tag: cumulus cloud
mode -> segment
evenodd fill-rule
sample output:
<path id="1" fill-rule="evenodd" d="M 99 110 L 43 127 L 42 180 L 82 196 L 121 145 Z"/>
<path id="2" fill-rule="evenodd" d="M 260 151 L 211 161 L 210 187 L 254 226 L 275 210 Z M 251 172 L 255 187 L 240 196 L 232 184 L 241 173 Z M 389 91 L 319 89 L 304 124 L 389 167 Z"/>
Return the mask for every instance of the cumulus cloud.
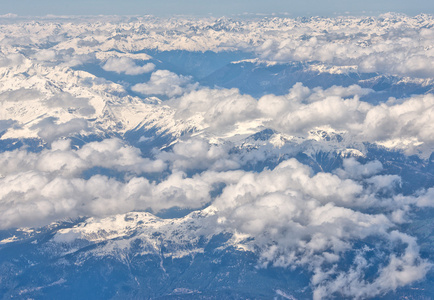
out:
<path id="1" fill-rule="evenodd" d="M 421 192 L 416 198 L 415 196 L 415 201 L 418 207 L 434 207 L 434 188 L 432 187 L 425 191 L 421 191 Z"/>
<path id="2" fill-rule="evenodd" d="M 152 160 L 141 157 L 139 149 L 126 145 L 118 139 L 107 139 L 100 142 L 91 142 L 76 150 L 71 149 L 70 144 L 70 140 L 61 140 L 52 141 L 51 149 L 45 149 L 38 153 L 29 152 L 24 150 L 17 150 L 4 152 L 0 154 L 0 164 L 1 168 L 0 175 L 5 176 L 25 172 L 29 170 L 48 173 L 65 177 L 71 177 L 78 176 L 85 170 L 95 167 L 100 167 L 137 174 L 157 172 L 163 171 L 166 167 L 163 161 L 159 160 Z"/>
<path id="3" fill-rule="evenodd" d="M 80 97 L 75 97 L 68 93 L 59 93 L 54 96 L 46 100 L 45 101 L 45 105 L 49 107 L 54 107 L 67 108 L 71 110 L 75 110 L 83 116 L 87 116 L 95 113 L 95 108 L 89 103 L 89 99 Z"/>
<path id="4" fill-rule="evenodd" d="M 237 158 L 231 157 L 228 153 L 230 146 L 228 145 L 213 145 L 201 139 L 189 139 L 185 141 L 181 141 L 174 145 L 173 151 L 167 152 L 160 152 L 157 157 L 170 163 L 172 169 L 185 171 L 192 170 L 211 170 L 222 171 L 234 169 L 238 169 L 240 167 L 240 163 Z"/>
<path id="5" fill-rule="evenodd" d="M 80 118 L 75 118 L 65 122 L 61 123 L 56 122 L 56 118 L 49 117 L 44 119 L 37 124 L 31 127 L 38 130 L 38 136 L 45 141 L 49 143 L 60 137 L 66 137 L 72 134 L 79 133 L 83 131 L 89 130 L 88 124 L 87 120 Z"/>
<path id="6" fill-rule="evenodd" d="M 305 23 L 289 22 L 292 32 L 280 32 L 286 35 L 282 40 L 282 35 L 267 35 L 262 44 L 257 47 L 257 52 L 264 58 L 281 62 L 294 61 L 319 61 L 330 65 L 341 66 L 355 66 L 360 72 L 378 72 L 408 76 L 409 75 L 424 78 L 430 78 L 434 76 L 433 69 L 433 54 L 431 46 L 433 37 L 430 29 L 418 30 L 402 16 L 393 16 L 389 18 L 370 19 L 371 24 L 365 24 L 363 19 L 318 19 Z M 337 22 L 342 22 L 338 26 Z M 357 30 L 352 26 L 357 26 Z"/>
<path id="7" fill-rule="evenodd" d="M 344 178 L 361 179 L 365 177 L 370 177 L 380 172 L 383 168 L 382 163 L 376 160 L 369 162 L 365 164 L 362 164 L 353 157 L 343 160 L 343 169 L 338 169 L 334 172 L 340 176 L 338 177 Z"/>
<path id="8" fill-rule="evenodd" d="M 430 94 L 414 96 L 410 98 L 398 100 L 392 99 L 385 103 L 373 105 L 359 99 L 371 91 L 355 85 L 347 87 L 335 86 L 327 89 L 317 88 L 310 89 L 297 82 L 290 90 L 288 94 L 282 96 L 266 95 L 257 100 L 248 95 L 241 95 L 237 89 L 211 89 L 205 88 L 185 93 L 180 97 L 171 100 L 165 103 L 175 110 L 174 118 L 186 121 L 193 121 L 197 129 L 204 130 L 210 133 L 219 135 L 235 130 L 249 129 L 253 131 L 263 126 L 291 136 L 309 137 L 311 132 L 320 129 L 341 132 L 348 136 L 352 141 L 377 143 L 388 147 L 402 149 L 409 153 L 416 153 L 423 145 L 428 151 L 433 147 L 434 140 L 432 135 L 433 125 L 434 96 Z"/>
<path id="9" fill-rule="evenodd" d="M 348 92 L 344 93 L 340 89 L 338 94 L 350 95 L 354 97 L 347 97 L 343 98 L 338 95 L 332 95 L 332 91 L 317 89 L 310 91 L 309 96 L 305 90 L 306 98 L 299 97 L 297 93 L 301 86 L 295 86 L 287 95 L 278 97 L 270 95 L 263 97 L 257 102 L 260 109 L 265 109 L 264 113 L 271 118 L 270 125 L 281 131 L 291 134 L 303 134 L 317 127 L 328 126 L 337 130 L 355 129 L 352 123 L 358 124 L 363 121 L 363 115 L 370 106 L 366 103 L 358 100 L 358 93 L 363 90 L 352 87 L 347 88 Z M 267 108 L 269 100 L 279 103 L 280 111 Z M 351 90 L 355 91 L 355 94 L 347 93 Z M 331 90 L 336 89 L 336 87 L 332 87 Z"/>
<path id="10" fill-rule="evenodd" d="M 260 257 L 259 266 L 300 267 L 307 268 L 312 275 L 311 282 L 315 300 L 327 295 L 362 298 L 376 296 L 423 278 L 432 266 L 421 257 L 415 239 L 395 230 L 396 224 L 403 223 L 398 211 L 406 211 L 411 205 L 428 206 L 431 189 L 417 197 L 394 195 L 392 182 L 399 181 L 399 176 L 380 175 L 382 164 L 374 160 L 363 165 L 352 158 L 344 160 L 343 167 L 334 173 L 314 173 L 312 169 L 294 159 L 285 160 L 272 170 L 265 169 L 261 172 L 227 171 L 232 168 L 239 168 L 237 157 L 231 156 L 225 146 L 212 145 L 198 139 L 182 141 L 169 152 L 157 154 L 156 160 L 141 157 L 139 150 L 114 139 L 85 144 L 82 148 L 73 150 L 68 140 L 53 141 L 50 148 L 37 153 L 18 150 L 0 153 L 0 206 L 0 227 L 32 226 L 67 217 L 88 216 L 102 216 L 137 210 L 149 209 L 155 212 L 172 207 L 199 208 L 210 203 L 216 215 L 211 220 L 203 221 L 213 230 L 235 233 L 230 243 L 256 252 Z M 127 173 L 123 180 L 97 175 L 84 179 L 79 174 L 93 167 L 101 167 Z M 169 166 L 169 176 L 155 183 L 137 175 L 150 172 L 163 172 Z M 373 242 L 377 245 L 376 254 L 380 253 L 383 263 L 373 275 L 365 276 L 370 264 L 379 264 L 377 255 L 372 256 L 370 246 Z M 389 198 L 379 198 L 378 190 L 386 187 L 392 190 Z M 354 263 L 347 265 L 341 263 L 350 252 L 355 258 Z M 215 199 L 211 196 L 213 190 L 223 185 L 222 191 Z M 200 169 L 188 176 L 183 170 Z M 376 214 L 365 211 L 375 208 Z M 239 235 L 251 238 L 239 240 Z M 355 248 L 356 243 L 366 246 Z"/>
<path id="11" fill-rule="evenodd" d="M 152 63 L 148 63 L 142 66 L 138 66 L 133 59 L 126 57 L 122 57 L 118 58 L 112 57 L 107 60 L 102 68 L 106 71 L 110 71 L 118 73 L 124 73 L 127 75 L 138 75 L 151 72 L 156 66 Z"/>
<path id="12" fill-rule="evenodd" d="M 187 93 L 176 99 L 172 100 L 166 103 L 176 110 L 175 115 L 175 119 L 192 120 L 201 128 L 206 128 L 208 132 L 221 133 L 231 131 L 237 123 L 249 122 L 261 116 L 257 110 L 257 100 L 248 95 L 241 95 L 237 89 L 211 89 L 205 88 Z"/>
<path id="13" fill-rule="evenodd" d="M 193 84 L 190 77 L 176 74 L 167 70 L 157 70 L 151 74 L 151 78 L 147 83 L 143 83 L 137 84 L 132 87 L 132 90 L 139 93 L 147 95 L 164 95 L 170 97 L 176 96 L 180 95 L 185 92 L 196 88 L 198 84 Z"/>
<path id="14" fill-rule="evenodd" d="M 432 94 L 420 95 L 398 101 L 392 99 L 386 103 L 372 105 L 359 100 L 359 97 L 370 91 L 356 86 L 351 86 L 346 88 L 335 86 L 325 90 L 319 88 L 309 89 L 297 83 L 285 96 L 266 95 L 257 100 L 247 95 L 241 95 L 236 89 L 228 90 L 219 90 L 203 89 L 188 93 L 179 98 L 167 103 L 176 109 L 175 117 L 185 119 L 193 119 L 208 131 L 216 133 L 234 126 L 238 123 L 251 122 L 248 126 L 262 124 L 279 132 L 297 136 L 308 137 L 310 131 L 320 128 L 330 129 L 344 132 L 349 134 L 353 140 L 366 141 L 392 147 L 403 149 L 412 154 L 422 145 L 432 147 L 434 141 L 431 134 L 433 121 L 434 98 Z"/>
<path id="15" fill-rule="evenodd" d="M 78 149 L 71 149 L 70 141 L 61 139 L 51 142 L 51 149 L 45 149 L 37 153 L 19 149 L 0 153 L 0 208 L 0 228 L 7 228 L 15 226 L 35 226 L 66 217 L 89 216 L 100 216 L 137 210 L 150 209 L 154 212 L 174 207 L 189 208 L 200 208 L 212 201 L 211 192 L 221 183 L 234 183 L 243 174 L 239 171 L 207 171 L 189 176 L 176 166 L 171 166 L 170 173 L 159 181 L 151 181 L 142 176 L 149 173 L 158 174 L 166 170 L 167 164 L 161 159 L 151 159 L 142 157 L 139 149 L 127 145 L 118 139 L 107 139 L 100 142 L 91 142 Z M 196 167 L 191 165 L 192 155 L 185 153 L 188 149 L 206 147 L 208 145 L 187 145 L 174 151 L 175 156 L 185 156 L 185 163 L 180 162 L 181 168 Z M 96 167 L 121 172 L 118 179 L 99 174 L 94 175 L 87 179 L 83 177 L 84 172 Z M 209 159 L 215 163 L 221 155 L 221 151 L 211 148 L 203 160 Z M 172 164 L 176 161 L 167 159 Z"/>
<path id="16" fill-rule="evenodd" d="M 119 210 L 126 212 L 132 209 L 138 209 L 166 207 L 163 201 L 169 201 L 170 205 L 177 202 L 189 186 L 188 180 L 184 180 L 180 174 L 171 176 L 167 181 L 175 184 L 157 185 L 137 176 L 146 173 L 162 172 L 166 167 L 165 162 L 141 157 L 139 149 L 127 146 L 117 139 L 110 139 L 99 142 L 91 142 L 76 150 L 70 149 L 70 140 L 59 140 L 52 143 L 51 148 L 35 153 L 22 150 L 7 151 L 0 154 L 0 183 L 2 191 L 0 201 L 3 210 L 1 227 L 21 226 L 25 223 L 32 224 L 41 224 L 57 218 L 70 217 L 81 215 L 88 215 L 113 213 Z M 124 172 L 132 178 L 123 182 L 100 175 L 92 176 L 88 181 L 80 177 L 83 172 L 94 167 L 100 167 Z M 191 197 L 189 204 L 196 203 L 193 199 L 207 196 L 198 192 L 197 198 Z M 168 200 L 161 199 L 166 195 L 173 194 Z M 159 188 L 157 192 L 152 193 L 155 188 Z M 29 216 L 37 211 L 37 215 Z M 157 199 L 158 193 L 162 195 Z M 188 204 L 179 203 L 180 206 Z M 137 175 L 132 177 L 128 174 Z M 143 201 L 143 205 L 138 204 Z"/>
<path id="17" fill-rule="evenodd" d="M 359 253 L 354 260 L 354 264 L 348 273 L 339 273 L 335 280 L 331 280 L 324 283 L 314 290 L 313 299 L 323 299 L 328 297 L 332 294 L 337 294 L 346 297 L 350 297 L 359 299 L 375 297 L 413 282 L 423 279 L 427 273 L 432 268 L 432 264 L 425 260 L 420 259 L 419 250 L 414 238 L 393 230 L 389 235 L 389 239 L 395 245 L 401 245 L 405 247 L 404 253 L 400 256 L 393 254 L 389 255 L 387 265 L 380 268 L 377 276 L 372 282 L 365 279 L 364 273 L 370 262 Z M 367 250 L 372 252 L 372 249 Z M 324 274 L 319 275 L 324 277 Z"/>
<path id="18" fill-rule="evenodd" d="M 393 219 L 382 213 L 380 198 L 372 202 L 375 196 L 360 183 L 347 179 L 343 179 L 328 173 L 313 174 L 310 168 L 292 159 L 279 164 L 274 170 L 265 170 L 259 174 L 245 173 L 236 183 L 227 185 L 213 204 L 218 210 L 219 224 L 238 233 L 253 237 L 253 241 L 246 238 L 240 241 L 235 238 L 234 243 L 243 245 L 249 249 L 258 249 L 264 267 L 269 264 L 282 267 L 307 266 L 313 273 L 311 280 L 315 300 L 335 294 L 345 297 L 365 298 L 373 297 L 423 278 L 431 267 L 429 262 L 421 258 L 415 239 L 398 231 L 393 231 Z M 379 245 L 376 251 L 382 252 L 384 263 L 373 276 L 366 277 L 366 271 L 378 256 L 368 255 L 372 250 L 367 246 L 374 240 Z M 357 207 L 368 200 L 373 205 L 378 205 L 378 212 L 370 215 Z M 355 253 L 354 263 L 344 268 L 340 262 L 348 252 Z M 371 241 L 361 248 L 354 248 L 354 242 L 362 243 L 367 237 Z M 391 208 L 402 207 L 406 205 L 398 201 L 390 204 Z M 399 247 L 404 247 L 405 251 L 400 255 L 394 254 Z M 367 170 L 379 169 L 371 164 L 362 168 Z M 369 172 L 361 172 L 367 177 Z M 407 204 L 414 200 L 408 198 Z M 350 160 L 348 164 L 355 164 Z"/>
<path id="19" fill-rule="evenodd" d="M 216 176 L 206 173 L 200 176 L 187 177 L 183 172 L 175 172 L 159 183 L 151 182 L 143 177 L 132 177 L 124 182 L 101 175 L 95 175 L 86 180 L 78 177 L 53 176 L 50 172 L 27 171 L 22 173 L 14 174 L 0 178 L 1 193 L 0 200 L 2 210 L 0 214 L 0 228 L 6 228 L 18 226 L 35 226 L 63 218 L 72 218 L 80 216 L 104 216 L 112 214 L 125 213 L 130 211 L 150 209 L 154 212 L 174 207 L 196 209 L 202 207 L 211 201 L 210 193 L 213 189 L 215 183 L 225 179 L 231 182 L 238 177 L 234 174 L 220 174 Z"/>

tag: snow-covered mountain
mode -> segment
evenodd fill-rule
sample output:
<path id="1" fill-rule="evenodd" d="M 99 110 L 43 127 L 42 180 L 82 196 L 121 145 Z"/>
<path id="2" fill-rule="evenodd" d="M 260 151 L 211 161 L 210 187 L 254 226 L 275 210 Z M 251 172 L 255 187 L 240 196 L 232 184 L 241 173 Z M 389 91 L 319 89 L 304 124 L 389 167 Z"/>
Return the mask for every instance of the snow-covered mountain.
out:
<path id="1" fill-rule="evenodd" d="M 434 128 L 433 61 L 434 20 L 429 14 L 412 17 L 389 13 L 378 17 L 218 19 L 132 17 L 50 17 L 35 19 L 20 17 L 0 17 L 0 298 L 55 298 L 242 299 L 405 298 L 424 299 L 433 296 L 432 214 L 434 205 Z"/>

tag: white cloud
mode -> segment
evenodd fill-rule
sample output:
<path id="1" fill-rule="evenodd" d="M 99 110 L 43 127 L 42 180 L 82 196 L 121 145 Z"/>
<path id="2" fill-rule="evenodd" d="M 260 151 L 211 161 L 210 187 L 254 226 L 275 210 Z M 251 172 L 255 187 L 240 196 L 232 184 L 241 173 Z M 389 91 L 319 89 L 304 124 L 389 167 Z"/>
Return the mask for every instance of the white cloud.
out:
<path id="1" fill-rule="evenodd" d="M 233 241 L 244 244 L 244 248 L 258 250 L 264 267 L 269 264 L 282 267 L 306 266 L 313 273 L 311 281 L 315 299 L 322 299 L 331 295 L 360 298 L 374 297 L 423 278 L 432 266 L 427 260 L 421 259 L 415 239 L 398 231 L 391 231 L 394 226 L 393 219 L 382 213 L 382 199 L 378 199 L 360 184 L 351 180 L 343 180 L 330 174 L 324 173 L 313 174 L 309 168 L 292 159 L 281 163 L 273 171 L 265 170 L 259 174 L 245 173 L 236 183 L 227 185 L 213 205 L 218 209 L 219 224 L 240 234 L 246 234 L 255 240 Z M 366 247 L 374 241 L 378 245 L 376 251 L 381 253 L 383 263 L 377 273 L 366 279 L 366 271 L 377 257 L 372 258 L 368 253 L 373 250 Z M 344 268 L 340 262 L 348 252 L 354 252 L 356 257 L 353 263 Z M 369 200 L 369 208 L 377 207 L 377 213 L 370 214 L 358 209 L 359 205 Z M 362 243 L 367 237 L 371 241 L 362 249 L 353 249 L 355 240 Z M 405 208 L 406 203 L 389 202 L 390 208 Z M 395 254 L 395 250 L 403 246 L 405 250 L 402 254 Z M 377 166 L 369 165 L 363 168 L 376 170 Z M 410 198 L 406 198 L 407 204 L 414 201 Z M 366 177 L 368 172 L 362 172 Z"/>
<path id="2" fill-rule="evenodd" d="M 52 142 L 52 148 L 43 150 L 39 153 L 34 153 L 23 150 L 17 150 L 0 153 L 1 179 L 0 207 L 2 208 L 0 227 L 4 228 L 26 224 L 37 225 L 65 217 L 73 217 L 81 215 L 103 215 L 120 211 L 126 212 L 133 209 L 140 209 L 151 208 L 158 210 L 173 205 L 197 207 L 197 202 L 208 201 L 208 194 L 198 193 L 200 184 L 190 179 L 185 179 L 180 175 L 175 174 L 168 178 L 166 182 L 158 185 L 151 183 L 144 178 L 133 176 L 145 173 L 162 172 L 166 167 L 164 162 L 141 157 L 140 152 L 137 148 L 124 145 L 120 140 L 111 139 L 100 142 L 89 143 L 77 150 L 71 150 L 69 140 L 61 140 Z M 101 167 L 125 172 L 130 179 L 125 182 L 121 182 L 101 175 L 96 175 L 87 180 L 81 178 L 81 173 L 94 167 Z M 194 191 L 195 198 L 191 195 Z"/>
<path id="3" fill-rule="evenodd" d="M 45 141 L 49 143 L 60 137 L 68 137 L 69 135 L 79 133 L 83 131 L 89 130 L 88 123 L 86 119 L 80 118 L 75 118 L 65 122 L 61 123 L 57 123 L 55 118 L 45 118 L 37 124 L 32 127 L 32 129 L 38 129 L 38 136 L 42 138 Z"/>
<path id="4" fill-rule="evenodd" d="M 147 95 L 164 95 L 170 97 L 176 96 L 180 95 L 185 92 L 196 88 L 197 84 L 191 83 L 191 78 L 187 76 L 179 75 L 169 71 L 165 70 L 157 70 L 151 74 L 150 80 L 146 83 L 135 84 L 132 88 L 133 91 Z"/>
<path id="5" fill-rule="evenodd" d="M 127 75 L 138 75 L 151 72 L 156 66 L 152 63 L 148 63 L 142 66 L 138 66 L 133 59 L 127 57 L 123 57 L 117 58 L 112 57 L 107 60 L 102 68 L 106 71 L 110 71 L 118 73 L 124 73 Z"/>
<path id="6" fill-rule="evenodd" d="M 73 177 L 79 176 L 85 170 L 95 167 L 101 167 L 136 174 L 159 172 L 163 171 L 166 167 L 165 163 L 161 160 L 152 160 L 141 157 L 139 149 L 126 145 L 118 139 L 107 139 L 100 142 L 91 142 L 76 150 L 70 149 L 70 140 L 57 140 L 52 142 L 51 149 L 45 149 L 38 153 L 34 153 L 22 150 L 7 151 L 0 154 L 1 176 L 7 176 L 22 173 L 30 170 L 52 174 L 52 176 Z"/>
<path id="7" fill-rule="evenodd" d="M 228 131 L 235 123 L 254 119 L 260 115 L 257 112 L 257 100 L 248 95 L 241 95 L 237 89 L 211 89 L 205 88 L 187 93 L 180 97 L 166 103 L 176 109 L 175 118 L 180 119 L 191 119 L 195 121 L 212 132 Z"/>
<path id="8" fill-rule="evenodd" d="M 6 101 L 15 102 L 27 101 L 37 99 L 43 96 L 42 95 L 38 90 L 32 89 L 20 88 L 14 90 L 6 91 L 0 94 L 0 102 Z"/>
<path id="9" fill-rule="evenodd" d="M 343 161 L 343 169 L 338 169 L 334 171 L 337 174 L 342 178 L 361 179 L 365 177 L 370 177 L 374 175 L 383 170 L 383 166 L 382 166 L 381 162 L 377 161 L 378 160 L 367 162 L 369 163 L 363 164 L 359 163 L 355 158 L 348 158 Z"/>
<path id="10" fill-rule="evenodd" d="M 10 54 L 8 55 L 0 55 L 0 67 L 12 67 L 17 66 L 24 62 L 25 60 L 24 56 L 20 54 Z"/>
<path id="11" fill-rule="evenodd" d="M 107 70 L 128 74 L 136 74 L 153 70 L 153 65 L 138 66 L 132 57 L 148 59 L 135 53 L 150 48 L 165 50 L 181 49 L 198 51 L 213 50 L 253 50 L 263 58 L 283 62 L 290 60 L 315 60 L 337 68 L 350 67 L 355 70 L 372 71 L 429 78 L 419 84 L 430 84 L 433 70 L 432 19 L 427 16 L 420 16 L 413 18 L 400 15 L 367 19 L 354 17 L 330 19 L 312 18 L 307 21 L 285 18 L 234 21 L 228 20 L 223 27 L 228 30 L 213 30 L 217 20 L 209 19 L 197 21 L 184 19 L 140 19 L 145 24 L 149 24 L 153 30 L 144 32 L 126 31 L 125 24 L 120 21 L 102 25 L 98 23 L 60 23 L 55 26 L 26 25 L 25 31 L 20 24 L 1 25 L 7 37 L 2 40 L 4 47 L 0 65 L 11 67 L 30 62 L 23 54 L 14 53 L 16 47 L 25 39 L 32 51 L 30 56 L 61 59 L 63 66 L 75 65 L 88 61 L 108 58 L 104 65 Z M 326 127 L 341 131 L 347 131 L 357 141 L 377 142 L 384 146 L 403 149 L 409 153 L 417 153 L 422 149 L 429 152 L 433 144 L 432 135 L 432 95 L 413 97 L 401 103 L 389 103 L 375 106 L 359 101 L 359 97 L 371 92 L 358 86 L 308 89 L 300 84 L 295 85 L 286 96 L 265 95 L 256 105 L 253 99 L 230 90 L 214 90 L 194 91 L 199 87 L 188 77 L 175 74 L 165 70 L 154 71 L 149 82 L 134 85 L 133 90 L 146 95 L 161 95 L 169 97 L 183 97 L 178 102 L 174 101 L 170 106 L 177 110 L 176 117 L 182 120 L 186 118 L 214 133 L 231 128 L 240 131 L 253 123 L 266 126 L 290 135 L 308 136 L 308 132 L 318 127 Z M 98 42 L 81 47 L 77 44 L 80 39 L 86 39 L 91 36 Z M 47 49 L 41 49 L 41 45 L 56 45 Z M 115 57 L 116 50 L 122 53 L 123 57 Z M 262 118 L 269 118 L 269 122 L 262 123 Z M 112 32 L 121 33 L 114 38 Z M 229 30 L 235 26 L 240 30 Z"/>
<path id="12" fill-rule="evenodd" d="M 200 208 L 211 202 L 217 216 L 204 221 L 210 232 L 222 230 L 247 236 L 252 238 L 232 242 L 259 253 L 261 266 L 304 267 L 312 272 L 311 284 L 316 299 L 332 294 L 345 297 L 373 297 L 423 278 L 432 265 L 420 257 L 415 239 L 392 229 L 404 221 L 403 216 L 393 215 L 388 212 L 406 211 L 413 204 L 424 206 L 431 190 L 417 198 L 398 195 L 385 199 L 379 199 L 376 195 L 379 188 L 390 187 L 390 183 L 400 179 L 395 176 L 377 174 L 382 170 L 381 163 L 374 161 L 363 165 L 352 159 L 345 160 L 343 169 L 333 174 L 320 172 L 316 174 L 307 166 L 294 159 L 284 161 L 272 170 L 265 169 L 261 172 L 225 171 L 231 166 L 220 169 L 214 167 L 222 160 L 238 163 L 237 158 L 229 155 L 227 147 L 208 144 L 199 139 L 188 140 L 177 144 L 171 152 L 159 154 L 157 160 L 142 158 L 138 149 L 125 145 L 120 140 L 112 139 L 89 143 L 77 150 L 72 150 L 67 140 L 54 141 L 49 149 L 36 153 L 19 150 L 0 153 L 0 207 L 0 227 L 32 226 L 67 217 L 88 216 L 103 216 L 137 210 L 151 209 L 155 212 L 172 207 L 191 208 Z M 377 252 L 383 255 L 384 263 L 373 276 L 365 279 L 365 272 L 374 259 L 366 248 L 354 249 L 354 242 L 362 243 L 367 239 L 378 244 Z M 130 173 L 123 181 L 96 174 L 87 180 L 80 177 L 81 171 L 97 166 Z M 164 160 L 170 164 L 170 175 L 160 182 L 152 182 L 136 175 L 146 172 L 163 172 L 166 167 Z M 347 253 L 354 253 L 356 258 L 353 264 L 343 268 L 341 263 Z M 223 192 L 213 200 L 210 193 L 219 183 L 224 185 Z M 207 170 L 188 177 L 182 170 L 193 168 Z M 406 249 L 400 254 L 393 254 L 395 249 Z M 376 213 L 367 213 L 365 208 L 376 209 Z M 213 168 L 220 171 L 209 171 Z"/>
<path id="13" fill-rule="evenodd" d="M 305 23 L 301 23 L 291 20 L 288 28 L 279 28 L 280 34 L 267 35 L 262 44 L 257 47 L 257 52 L 264 58 L 281 62 L 294 61 L 319 61 L 330 65 L 341 66 L 356 66 L 361 72 L 383 72 L 388 74 L 409 75 L 424 78 L 434 77 L 433 68 L 433 56 L 432 47 L 428 46 L 432 43 L 433 37 L 430 30 L 419 30 L 412 20 L 401 16 L 393 22 L 374 18 L 375 26 L 365 26 L 361 24 L 362 19 L 355 18 L 333 19 L 318 19 Z"/>
<path id="14" fill-rule="evenodd" d="M 225 174 L 206 173 L 189 178 L 183 172 L 175 172 L 159 183 L 151 182 L 142 177 L 132 177 L 124 182 L 101 175 L 95 175 L 86 180 L 78 177 L 62 176 L 48 168 L 43 171 L 29 171 L 13 174 L 0 178 L 0 205 L 2 209 L 0 213 L 0 228 L 4 228 L 41 225 L 64 218 L 72 218 L 80 216 L 104 216 L 112 214 L 125 213 L 130 211 L 150 209 L 155 212 L 174 207 L 195 209 L 200 208 L 211 201 L 210 193 L 216 182 L 233 182 L 237 177 L 237 173 Z M 59 164 L 57 159 L 52 168 L 64 168 L 65 163 Z"/>
<path id="15" fill-rule="evenodd" d="M 415 199 L 416 202 L 419 207 L 434 207 L 434 188 L 432 187 L 430 188 L 419 195 Z"/>
<path id="16" fill-rule="evenodd" d="M 391 99 L 386 103 L 375 105 L 362 101 L 358 98 L 371 91 L 355 85 L 347 87 L 336 86 L 326 89 L 316 88 L 310 89 L 297 82 L 288 94 L 282 96 L 266 95 L 257 100 L 248 95 L 241 95 L 237 89 L 210 89 L 206 88 L 184 93 L 181 97 L 165 102 L 175 110 L 175 118 L 181 120 L 194 123 L 196 128 L 218 136 L 224 135 L 240 126 L 254 131 L 262 125 L 291 136 L 309 137 L 310 132 L 320 129 L 331 131 L 343 132 L 351 141 L 376 143 L 392 148 L 402 149 L 409 153 L 417 153 L 420 149 L 430 152 L 434 144 L 433 134 L 434 98 L 432 94 L 421 95 L 399 100 Z M 174 90 L 181 93 L 186 91 Z"/>
<path id="17" fill-rule="evenodd" d="M 170 163 L 172 169 L 185 171 L 190 170 L 208 170 L 223 171 L 237 169 L 241 166 L 237 158 L 231 157 L 228 153 L 230 148 L 229 145 L 212 145 L 205 141 L 200 139 L 189 139 L 185 141 L 180 141 L 173 146 L 173 151 L 167 152 L 161 152 L 156 156 L 159 158 Z"/>
<path id="18" fill-rule="evenodd" d="M 321 299 L 329 297 L 332 294 L 337 293 L 345 297 L 357 298 L 359 299 L 375 297 L 413 282 L 423 279 L 432 266 L 428 261 L 420 259 L 419 254 L 419 250 L 414 238 L 393 230 L 389 235 L 389 239 L 392 244 L 405 246 L 405 252 L 400 256 L 389 254 L 387 265 L 379 269 L 378 276 L 371 282 L 364 279 L 364 270 L 369 267 L 369 262 L 362 256 L 362 252 L 358 254 L 354 260 L 354 266 L 346 273 L 339 273 L 335 280 L 327 281 L 314 290 L 314 299 Z M 331 274 L 320 274 L 323 276 L 327 276 Z"/>
<path id="19" fill-rule="evenodd" d="M 95 108 L 89 103 L 89 99 L 80 97 L 75 97 L 68 93 L 59 93 L 54 96 L 44 101 L 45 105 L 48 107 L 54 107 L 67 108 L 77 110 L 80 114 L 84 116 L 88 116 L 95 113 Z"/>
<path id="20" fill-rule="evenodd" d="M 52 61 L 56 59 L 57 57 L 57 52 L 51 49 L 43 49 L 34 54 L 36 55 L 33 56 L 37 59 L 35 60 L 44 61 Z"/>
<path id="21" fill-rule="evenodd" d="M 222 25 L 218 19 L 211 18 L 196 20 L 185 18 L 140 18 L 135 22 L 124 23 L 120 19 L 109 22 L 91 22 L 85 19 L 72 22 L 59 22 L 59 20 L 39 20 L 40 24 L 30 24 L 22 25 L 19 20 L 2 25 L 3 38 L 0 43 L 6 46 L 47 44 L 56 42 L 55 50 L 73 48 L 82 54 L 101 51 L 138 52 L 144 49 L 203 51 L 243 50 L 256 53 L 263 58 L 279 62 L 298 61 L 317 61 L 336 66 L 354 66 L 361 72 L 382 72 L 390 74 L 408 75 L 425 78 L 433 77 L 433 63 L 434 51 L 432 46 L 434 37 L 432 28 L 433 20 L 429 15 L 410 17 L 402 15 L 391 16 L 363 17 L 313 18 L 306 20 L 283 18 L 228 20 Z M 110 62 L 107 66 L 111 71 L 122 72 L 130 72 L 137 75 L 144 71 L 128 60 L 113 58 L 113 67 Z M 38 54 L 43 59 L 52 59 L 51 48 Z M 143 27 L 150 29 L 145 31 L 137 29 Z M 221 29 L 216 31 L 216 25 Z M 56 21 L 56 26 L 51 25 Z"/>

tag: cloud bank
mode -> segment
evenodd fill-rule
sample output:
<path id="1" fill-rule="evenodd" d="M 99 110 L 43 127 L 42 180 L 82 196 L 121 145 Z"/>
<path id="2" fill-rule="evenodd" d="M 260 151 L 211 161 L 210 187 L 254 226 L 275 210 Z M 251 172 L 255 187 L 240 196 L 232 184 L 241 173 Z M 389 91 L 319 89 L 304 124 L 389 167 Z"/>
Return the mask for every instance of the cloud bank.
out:
<path id="1" fill-rule="evenodd" d="M 224 133 L 245 129 L 255 130 L 255 126 L 264 126 L 288 135 L 308 138 L 311 132 L 319 129 L 341 132 L 353 141 L 376 143 L 381 145 L 402 149 L 411 154 L 418 153 L 418 149 L 433 149 L 434 141 L 432 134 L 432 129 L 434 110 L 434 96 L 430 94 L 422 95 L 400 100 L 392 99 L 385 103 L 374 105 L 360 100 L 360 96 L 367 94 L 371 91 L 355 85 L 348 87 L 334 86 L 325 90 L 318 88 L 310 89 L 297 82 L 290 90 L 288 94 L 282 96 L 266 95 L 257 100 L 248 95 L 241 95 L 237 89 L 226 90 L 202 89 L 185 94 L 166 103 L 175 109 L 175 118 L 185 120 L 195 120 L 197 127 L 220 136 Z"/>
<path id="2" fill-rule="evenodd" d="M 56 26 L 49 24 L 50 20 L 41 20 L 42 23 L 30 25 L 25 22 L 17 24 L 13 22 L 0 25 L 1 30 L 0 45 L 3 45 L 6 57 L 0 59 L 0 66 L 15 64 L 19 55 L 7 52 L 11 45 L 29 45 L 34 47 L 41 43 L 57 43 L 53 49 L 45 49 L 37 53 L 36 57 L 41 60 L 61 59 L 71 60 L 71 53 L 62 53 L 58 50 L 75 49 L 75 57 L 103 51 L 138 52 L 147 49 L 201 51 L 214 51 L 237 50 L 250 51 L 265 59 L 277 62 L 300 61 L 318 61 L 328 65 L 353 67 L 362 72 L 377 72 L 423 78 L 433 78 L 434 47 L 432 47 L 434 38 L 433 27 L 434 21 L 431 15 L 420 15 L 413 17 L 391 13 L 373 17 L 302 18 L 224 19 L 205 18 L 196 20 L 179 18 L 163 19 L 150 16 L 138 18 L 134 21 L 125 21 L 115 16 L 111 22 L 91 22 L 78 19 L 61 21 L 55 20 Z M 135 75 L 152 71 L 153 65 L 149 63 L 139 68 L 131 59 L 124 58 L 110 58 L 103 67 L 108 71 Z"/>

